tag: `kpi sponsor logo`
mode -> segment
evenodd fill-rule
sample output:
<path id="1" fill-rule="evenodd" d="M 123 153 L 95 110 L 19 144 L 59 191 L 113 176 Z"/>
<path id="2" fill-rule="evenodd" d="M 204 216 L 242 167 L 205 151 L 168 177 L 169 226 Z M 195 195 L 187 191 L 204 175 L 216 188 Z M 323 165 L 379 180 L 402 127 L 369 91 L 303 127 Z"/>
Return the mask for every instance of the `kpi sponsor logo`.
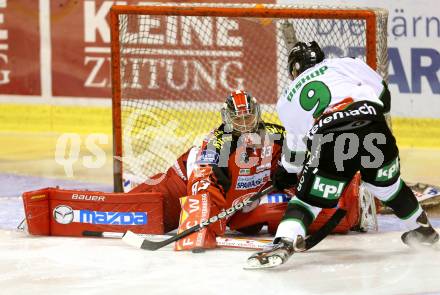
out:
<path id="1" fill-rule="evenodd" d="M 315 196 L 320 197 L 327 199 L 335 199 L 339 198 L 345 186 L 346 182 L 329 179 L 321 176 L 316 175 L 313 185 L 312 184 L 311 194 Z"/>
<path id="2" fill-rule="evenodd" d="M 399 161 L 397 156 L 396 159 L 391 162 L 390 164 L 386 165 L 378 170 L 375 181 L 386 181 L 391 179 L 396 176 L 399 171 Z"/>
<path id="3" fill-rule="evenodd" d="M 255 188 L 260 186 L 270 180 L 270 172 L 271 171 L 267 170 L 250 176 L 239 176 L 237 180 L 236 189 L 239 190 L 245 190 Z"/>

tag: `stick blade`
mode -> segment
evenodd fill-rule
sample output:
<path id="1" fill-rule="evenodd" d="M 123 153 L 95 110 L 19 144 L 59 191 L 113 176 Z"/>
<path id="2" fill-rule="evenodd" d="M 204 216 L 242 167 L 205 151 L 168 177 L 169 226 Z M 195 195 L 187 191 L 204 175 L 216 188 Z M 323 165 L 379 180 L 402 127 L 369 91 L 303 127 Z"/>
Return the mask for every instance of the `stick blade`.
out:
<path id="1" fill-rule="evenodd" d="M 141 244 L 140 247 L 141 249 L 153 251 L 157 250 L 171 243 L 167 240 L 163 241 L 152 241 L 145 239 L 144 239 Z"/>
<path id="2" fill-rule="evenodd" d="M 131 231 L 127 231 L 124 235 L 122 239 L 122 241 L 129 245 L 139 249 L 141 249 L 141 247 L 144 241 L 144 239 Z"/>

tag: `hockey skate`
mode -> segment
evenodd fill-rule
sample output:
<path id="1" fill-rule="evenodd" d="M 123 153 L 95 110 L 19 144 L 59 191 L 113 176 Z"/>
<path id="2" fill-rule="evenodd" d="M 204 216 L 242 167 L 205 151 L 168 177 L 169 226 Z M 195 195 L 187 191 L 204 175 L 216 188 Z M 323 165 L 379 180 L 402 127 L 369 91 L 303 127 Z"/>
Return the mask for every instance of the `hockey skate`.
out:
<path id="1" fill-rule="evenodd" d="M 295 252 L 304 251 L 306 244 L 304 239 L 302 236 L 298 236 L 295 242 L 290 239 L 286 238 L 278 238 L 274 240 L 273 244 L 271 244 L 269 248 L 262 251 L 254 254 L 248 258 L 247 263 L 244 269 L 255 269 L 272 268 L 280 265 L 285 263 Z"/>
<path id="2" fill-rule="evenodd" d="M 404 233 L 401 237 L 402 241 L 407 245 L 411 247 L 424 246 L 431 246 L 437 243 L 439 239 L 439 235 L 431 225 L 429 222 L 425 212 L 423 212 L 416 220 L 420 226 L 413 230 Z"/>

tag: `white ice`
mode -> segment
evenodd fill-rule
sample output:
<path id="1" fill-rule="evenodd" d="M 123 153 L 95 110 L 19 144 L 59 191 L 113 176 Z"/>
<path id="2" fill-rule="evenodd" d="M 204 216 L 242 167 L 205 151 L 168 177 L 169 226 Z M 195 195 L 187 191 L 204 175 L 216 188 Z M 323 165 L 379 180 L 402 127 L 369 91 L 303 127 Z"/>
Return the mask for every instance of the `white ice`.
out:
<path id="1" fill-rule="evenodd" d="M 332 235 L 309 252 L 294 254 L 286 264 L 276 269 L 251 271 L 241 269 L 252 251 L 226 250 L 213 250 L 198 254 L 187 252 L 176 252 L 169 247 L 153 252 L 133 248 L 116 239 L 49 237 L 31 237 L 14 229 L 23 214 L 21 200 L 17 197 L 0 198 L 0 294 L 48 294 L 144 294 L 195 294 L 253 294 L 389 294 L 440 294 L 440 250 L 415 251 L 406 247 L 399 239 L 403 229 L 395 217 L 385 216 L 379 218 L 380 231 L 375 233 L 340 235 Z M 433 219 L 434 226 L 440 228 L 440 219 Z"/>

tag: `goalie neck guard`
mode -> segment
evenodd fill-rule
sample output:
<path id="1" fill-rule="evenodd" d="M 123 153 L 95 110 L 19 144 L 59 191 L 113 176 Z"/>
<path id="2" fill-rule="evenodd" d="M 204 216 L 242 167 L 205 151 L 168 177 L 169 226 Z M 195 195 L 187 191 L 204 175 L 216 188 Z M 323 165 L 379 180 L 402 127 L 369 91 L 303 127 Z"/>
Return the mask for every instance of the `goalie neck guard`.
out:
<path id="1" fill-rule="evenodd" d="M 300 74 L 309 68 L 323 61 L 325 57 L 324 53 L 321 49 L 317 42 L 313 41 L 309 42 L 297 42 L 291 50 L 288 57 L 288 72 L 291 79 L 293 80 Z"/>
<path id="2" fill-rule="evenodd" d="M 225 102 L 221 111 L 222 119 L 225 126 L 225 130 L 229 132 L 234 132 L 239 134 L 244 133 L 255 132 L 258 128 L 260 120 L 260 108 L 258 103 L 256 99 L 249 93 L 242 90 L 238 90 L 231 93 L 227 98 Z"/>

